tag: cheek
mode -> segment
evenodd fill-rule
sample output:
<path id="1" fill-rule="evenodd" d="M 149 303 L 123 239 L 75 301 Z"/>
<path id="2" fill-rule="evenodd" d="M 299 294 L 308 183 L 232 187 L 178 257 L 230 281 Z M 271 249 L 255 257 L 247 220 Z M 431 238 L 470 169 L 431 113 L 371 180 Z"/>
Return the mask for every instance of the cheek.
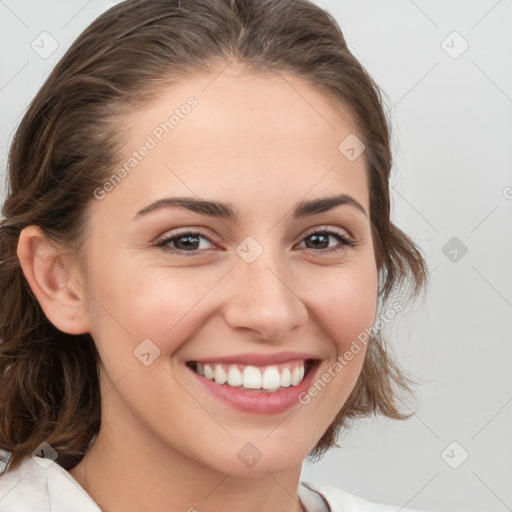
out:
<path id="1" fill-rule="evenodd" d="M 124 367 L 135 363 L 134 350 L 146 339 L 151 340 L 162 354 L 172 354 L 199 332 L 224 305 L 230 303 L 230 297 L 222 292 L 226 289 L 222 280 L 226 272 L 226 266 L 218 265 L 171 267 L 164 268 L 119 258 L 114 264 L 103 259 L 96 260 L 95 268 L 90 270 L 90 275 L 94 275 L 94 283 L 91 283 L 93 329 L 91 333 L 97 344 L 102 359 L 113 364 L 122 361 Z M 316 332 L 315 338 L 323 345 L 323 354 L 329 353 L 332 359 L 344 353 L 361 332 L 372 325 L 375 319 L 377 296 L 377 271 L 370 250 L 352 254 L 339 266 L 304 264 L 293 267 L 288 275 L 294 292 L 309 311 L 308 324 L 302 326 L 305 331 Z M 352 364 L 355 372 L 358 365 Z"/>
<path id="2" fill-rule="evenodd" d="M 134 301 L 126 306 L 127 321 L 132 322 L 134 330 L 148 337 L 153 336 L 163 344 L 163 348 L 171 349 L 172 340 L 179 340 L 186 337 L 192 322 L 197 329 L 202 323 L 202 314 L 208 314 L 209 305 L 216 294 L 215 286 L 220 280 L 226 269 L 213 266 L 209 267 L 157 268 L 150 268 L 133 275 L 133 287 L 138 290 Z"/>
<path id="3" fill-rule="evenodd" d="M 114 265 L 98 265 L 94 271 L 95 281 L 91 289 L 94 293 L 94 298 L 91 302 L 95 329 L 109 332 L 111 336 L 117 331 L 117 338 L 126 338 L 128 332 L 135 346 L 146 338 L 152 339 L 162 350 L 173 351 L 181 338 L 186 338 L 190 333 L 190 323 L 193 318 L 197 328 L 199 316 L 203 321 L 224 301 L 229 301 L 229 297 L 222 297 L 222 278 L 227 269 L 218 266 L 176 267 L 163 268 L 140 265 L 129 265 L 121 260 Z M 319 321 L 317 328 L 324 331 L 322 338 L 336 343 L 340 352 L 361 332 L 372 325 L 375 319 L 377 299 L 377 271 L 373 260 L 363 254 L 355 256 L 339 267 L 314 265 L 300 266 L 289 274 L 294 292 Z M 313 316 L 309 321 L 315 323 Z"/>
<path id="4" fill-rule="evenodd" d="M 322 279 L 317 275 L 316 284 L 309 297 L 311 308 L 320 320 L 320 325 L 326 328 L 326 337 L 334 341 L 339 352 L 345 351 L 361 332 L 372 325 L 375 319 L 377 304 L 378 282 L 376 266 L 360 264 L 336 269 L 329 269 L 328 276 Z"/>
<path id="5" fill-rule="evenodd" d="M 95 339 L 107 339 L 110 347 L 117 343 L 119 349 L 125 350 L 128 343 L 132 350 L 145 339 L 151 339 L 162 352 L 172 353 L 186 340 L 193 321 L 195 330 L 200 327 L 201 321 L 197 318 L 204 313 L 211 299 L 210 293 L 215 294 L 215 286 L 226 271 L 215 267 L 169 267 L 165 268 L 143 264 L 125 264 L 120 260 L 116 265 L 98 268 L 95 275 L 94 291 L 96 300 L 92 301 L 93 323 L 97 335 Z"/>
<path id="6" fill-rule="evenodd" d="M 331 421 L 348 397 L 360 374 L 366 352 L 366 345 L 360 341 L 375 320 L 377 305 L 378 283 L 378 273 L 372 259 L 368 258 L 337 269 L 329 269 L 329 278 L 321 278 L 317 275 L 316 293 L 312 293 L 310 297 L 311 308 L 318 320 L 319 327 L 324 330 L 321 336 L 329 347 L 329 358 L 320 370 L 316 378 L 322 381 L 314 383 L 304 404 L 312 398 L 320 418 L 327 414 L 327 422 Z M 315 402 L 314 397 L 318 394 L 322 395 L 322 400 Z M 324 393 L 324 387 L 329 388 Z"/>

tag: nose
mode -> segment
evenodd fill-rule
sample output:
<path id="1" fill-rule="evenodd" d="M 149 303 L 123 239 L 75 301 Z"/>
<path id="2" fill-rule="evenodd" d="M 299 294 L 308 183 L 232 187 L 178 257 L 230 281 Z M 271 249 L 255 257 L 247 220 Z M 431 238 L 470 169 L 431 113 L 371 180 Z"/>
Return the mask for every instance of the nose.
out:
<path id="1" fill-rule="evenodd" d="M 224 310 L 224 316 L 227 323 L 234 329 L 241 331 L 247 331 L 251 336 L 267 340 L 277 340 L 286 338 L 292 330 L 298 328 L 307 322 L 308 314 L 306 306 L 300 297 L 302 290 L 294 289 L 289 270 L 277 257 L 273 257 L 265 250 L 262 255 L 252 263 L 247 263 L 241 259 L 237 261 L 234 270 L 230 272 L 231 288 Z"/>

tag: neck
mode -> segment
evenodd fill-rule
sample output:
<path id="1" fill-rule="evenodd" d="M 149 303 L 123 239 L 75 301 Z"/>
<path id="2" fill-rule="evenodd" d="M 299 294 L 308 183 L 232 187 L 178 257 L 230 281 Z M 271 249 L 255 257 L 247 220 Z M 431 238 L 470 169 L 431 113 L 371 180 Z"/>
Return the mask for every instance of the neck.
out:
<path id="1" fill-rule="evenodd" d="M 276 474 L 265 473 L 254 476 L 239 476 L 219 471 L 165 444 L 154 435 L 149 435 L 139 426 L 126 422 L 112 421 L 117 416 L 109 412 L 109 407 L 102 410 L 102 426 L 95 441 L 80 463 L 68 472 L 72 475 L 104 512 L 138 512 L 142 510 L 158 510 L 164 512 L 262 512 L 303 512 L 298 496 L 301 465 Z M 105 430 L 104 425 L 115 425 L 115 435 L 111 435 Z"/>

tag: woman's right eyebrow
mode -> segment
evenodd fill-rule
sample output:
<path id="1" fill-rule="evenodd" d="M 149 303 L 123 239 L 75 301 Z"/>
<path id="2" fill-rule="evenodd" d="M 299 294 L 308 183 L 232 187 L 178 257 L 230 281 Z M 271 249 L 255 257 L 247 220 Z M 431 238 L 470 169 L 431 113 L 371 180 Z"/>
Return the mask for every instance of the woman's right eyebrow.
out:
<path id="1" fill-rule="evenodd" d="M 158 200 L 139 210 L 132 220 L 136 220 L 152 212 L 167 208 L 175 207 L 182 208 L 204 215 L 221 218 L 232 221 L 237 221 L 239 217 L 239 213 L 231 203 L 220 202 L 216 201 L 198 199 L 193 197 L 167 197 Z M 366 217 L 368 217 L 366 210 L 356 199 L 349 195 L 345 194 L 338 194 L 338 195 L 308 200 L 303 200 L 297 203 L 294 208 L 292 214 L 294 218 L 302 218 L 324 212 L 340 206 L 349 206 L 355 209 Z"/>

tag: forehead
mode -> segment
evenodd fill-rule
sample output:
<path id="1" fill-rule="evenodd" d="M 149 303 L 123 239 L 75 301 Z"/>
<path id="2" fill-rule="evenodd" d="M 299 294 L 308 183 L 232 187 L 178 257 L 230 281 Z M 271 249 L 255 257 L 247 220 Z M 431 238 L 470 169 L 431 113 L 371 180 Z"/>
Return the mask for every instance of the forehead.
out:
<path id="1" fill-rule="evenodd" d="M 312 86 L 296 77 L 283 73 L 254 73 L 231 65 L 208 75 L 187 78 L 165 89 L 154 99 L 137 112 L 122 120 L 127 131 L 119 165 L 126 168 L 122 182 L 108 200 L 121 202 L 132 212 L 143 204 L 167 193 L 226 199 L 236 203 L 238 197 L 241 209 L 255 195 L 276 205 L 293 198 L 297 200 L 305 196 L 312 198 L 335 193 L 347 193 L 355 197 L 367 210 L 369 206 L 365 154 L 351 162 L 338 147 L 348 137 L 358 136 L 355 125 L 348 112 Z"/>

